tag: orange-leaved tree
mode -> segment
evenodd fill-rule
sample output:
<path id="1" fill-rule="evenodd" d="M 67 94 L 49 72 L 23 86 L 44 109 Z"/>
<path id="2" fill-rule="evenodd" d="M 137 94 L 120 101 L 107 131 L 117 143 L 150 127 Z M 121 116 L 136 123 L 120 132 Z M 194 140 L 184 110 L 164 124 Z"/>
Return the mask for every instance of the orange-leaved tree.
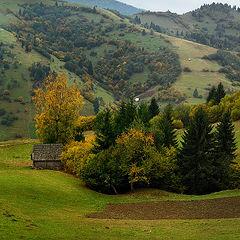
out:
<path id="1" fill-rule="evenodd" d="M 66 76 L 63 74 L 56 75 L 51 75 L 45 79 L 45 86 L 36 90 L 34 95 L 33 100 L 35 104 L 37 112 L 35 116 L 37 131 L 36 130 L 37 135 L 41 142 L 46 143 L 61 143 L 65 144 L 72 140 L 74 136 L 74 130 L 79 116 L 79 112 L 84 104 L 83 99 L 79 90 L 76 84 L 71 87 L 68 87 Z"/>

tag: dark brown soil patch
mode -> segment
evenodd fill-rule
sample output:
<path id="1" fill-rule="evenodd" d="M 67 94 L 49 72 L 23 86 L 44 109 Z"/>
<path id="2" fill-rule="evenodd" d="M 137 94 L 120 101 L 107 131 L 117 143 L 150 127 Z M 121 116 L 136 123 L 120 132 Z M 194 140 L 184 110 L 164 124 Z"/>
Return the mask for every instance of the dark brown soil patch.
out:
<path id="1" fill-rule="evenodd" d="M 104 211 L 90 214 L 86 216 L 90 218 L 107 219 L 114 219 L 149 220 L 172 219 L 210 219 L 233 218 L 240 218 L 240 197 L 230 197 L 228 198 L 224 198 L 205 200 L 183 201 L 174 201 L 152 202 L 134 203 L 112 204 L 108 204 Z"/>

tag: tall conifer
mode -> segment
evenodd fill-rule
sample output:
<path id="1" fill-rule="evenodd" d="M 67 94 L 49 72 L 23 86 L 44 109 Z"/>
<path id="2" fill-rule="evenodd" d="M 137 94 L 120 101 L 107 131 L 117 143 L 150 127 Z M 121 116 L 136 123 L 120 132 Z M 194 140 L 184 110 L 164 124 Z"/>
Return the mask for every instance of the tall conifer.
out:
<path id="1" fill-rule="evenodd" d="M 214 160 L 214 135 L 212 132 L 212 128 L 209 122 L 207 115 L 203 109 L 199 108 L 195 113 L 192 120 L 191 120 L 188 128 L 183 137 L 182 147 L 180 148 L 178 156 L 178 160 L 180 171 L 182 178 L 182 182 L 185 189 L 186 193 L 193 194 L 203 194 L 211 192 L 215 190 L 216 183 L 214 177 L 214 170 L 215 170 L 213 162 Z"/>
<path id="2" fill-rule="evenodd" d="M 229 173 L 231 161 L 236 157 L 235 153 L 236 149 L 235 135 L 234 131 L 234 127 L 231 118 L 229 111 L 223 115 L 221 121 L 217 127 L 216 134 L 216 150 L 215 163 L 216 169 L 215 174 L 218 181 L 219 187 L 221 189 L 223 189 L 227 187 L 227 181 L 229 178 Z"/>
<path id="3" fill-rule="evenodd" d="M 151 115 L 151 119 L 152 118 L 158 115 L 160 111 L 159 112 L 159 107 L 155 98 L 153 97 L 151 100 L 150 107 L 149 105 L 149 110 Z"/>

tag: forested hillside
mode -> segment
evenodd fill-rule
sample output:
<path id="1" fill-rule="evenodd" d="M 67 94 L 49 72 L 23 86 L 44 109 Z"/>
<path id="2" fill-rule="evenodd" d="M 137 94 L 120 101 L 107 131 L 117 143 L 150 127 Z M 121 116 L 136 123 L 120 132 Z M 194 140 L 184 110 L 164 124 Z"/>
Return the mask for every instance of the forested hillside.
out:
<path id="1" fill-rule="evenodd" d="M 131 15 L 136 14 L 145 10 L 140 9 L 124 3 L 114 0 L 66 0 L 69 2 L 82 4 L 94 7 L 95 6 L 102 8 L 108 9 L 115 10 L 122 14 L 127 15 Z"/>
<path id="2" fill-rule="evenodd" d="M 126 34 L 131 33 L 136 34 L 138 38 L 142 35 L 141 31 L 133 25 L 128 25 L 120 18 L 115 20 L 111 19 L 108 15 L 94 8 L 79 7 L 73 6 L 49 6 L 42 4 L 33 4 L 29 5 L 25 4 L 15 15 L 22 21 L 12 25 L 8 28 L 15 33 L 27 53 L 34 49 L 50 60 L 52 54 L 65 63 L 64 67 L 70 71 L 81 77 L 84 84 L 84 97 L 90 101 L 94 101 L 93 86 L 93 82 L 96 82 L 105 89 L 114 93 L 115 99 L 118 100 L 123 97 L 130 97 L 132 94 L 137 95 L 158 84 L 168 86 L 175 82 L 181 71 L 180 64 L 178 60 L 178 56 L 168 48 L 160 48 L 156 51 L 152 52 L 138 44 L 136 44 L 124 38 Z M 138 74 L 142 81 L 131 81 L 135 73 Z M 143 80 L 141 75 L 148 71 L 147 79 Z M 33 80 L 37 81 L 42 81 L 44 77 Z M 100 52 L 100 48 L 105 51 Z"/>
<path id="3" fill-rule="evenodd" d="M 239 45 L 240 41 L 239 35 L 240 9 L 235 6 L 231 6 L 227 4 L 221 4 L 223 3 L 216 4 L 214 3 L 210 5 L 206 4 L 202 6 L 198 9 L 187 13 L 182 15 L 178 15 L 170 12 L 164 13 L 158 12 L 154 13 L 150 12 L 139 13 L 135 19 L 139 23 L 140 23 L 159 32 L 166 33 L 178 37 L 186 39 L 217 48 L 228 50 L 233 50 L 240 51 Z"/>
<path id="4" fill-rule="evenodd" d="M 65 73 L 70 84 L 77 83 L 81 88 L 81 92 L 85 100 L 85 104 L 81 114 L 86 115 L 92 115 L 108 106 L 114 108 L 119 105 L 119 100 L 135 97 L 148 101 L 154 96 L 159 103 L 164 104 L 169 101 L 175 104 L 186 102 L 193 104 L 205 102 L 209 88 L 222 82 L 229 93 L 238 88 L 238 84 L 223 71 L 219 71 L 222 67 L 221 61 L 202 57 L 217 53 L 217 49 L 212 48 L 181 39 L 165 35 L 138 25 L 139 18 L 131 19 L 109 10 L 64 2 L 48 1 L 31 1 L 0 0 L 1 18 L 0 41 L 1 45 L 0 64 L 1 68 L 0 77 L 0 99 L 1 103 L 0 110 L 0 127 L 1 139 L 6 139 L 20 137 L 33 137 L 34 129 L 32 104 L 31 99 L 34 89 L 40 87 L 45 77 L 52 73 L 59 72 Z M 193 95 L 197 90 L 198 94 Z"/>

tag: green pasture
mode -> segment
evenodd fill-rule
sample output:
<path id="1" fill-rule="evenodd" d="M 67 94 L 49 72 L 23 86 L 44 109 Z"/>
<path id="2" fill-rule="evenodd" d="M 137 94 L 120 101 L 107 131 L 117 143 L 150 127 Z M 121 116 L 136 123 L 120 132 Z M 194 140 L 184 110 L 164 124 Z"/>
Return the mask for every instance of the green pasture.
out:
<path id="1" fill-rule="evenodd" d="M 168 239 L 239 239 L 240 235 L 240 219 L 193 220 L 154 220 L 150 221 L 132 220 L 112 220 L 108 219 L 104 220 L 86 218 L 85 215 L 97 211 L 103 210 L 107 203 L 121 203 L 155 201 L 170 200 L 192 200 L 209 199 L 223 197 L 240 196 L 240 190 L 225 191 L 202 196 L 191 196 L 176 194 L 154 189 L 148 189 L 136 190 L 135 192 L 116 196 L 111 196 L 98 193 L 88 189 L 83 185 L 79 179 L 67 174 L 63 172 L 44 170 L 35 170 L 31 168 L 31 163 L 30 156 L 34 142 L 26 140 L 0 143 L 0 239 L 6 240 L 29 239 L 43 240 L 47 239 L 51 240 L 60 239 L 64 240 L 87 239 Z"/>

